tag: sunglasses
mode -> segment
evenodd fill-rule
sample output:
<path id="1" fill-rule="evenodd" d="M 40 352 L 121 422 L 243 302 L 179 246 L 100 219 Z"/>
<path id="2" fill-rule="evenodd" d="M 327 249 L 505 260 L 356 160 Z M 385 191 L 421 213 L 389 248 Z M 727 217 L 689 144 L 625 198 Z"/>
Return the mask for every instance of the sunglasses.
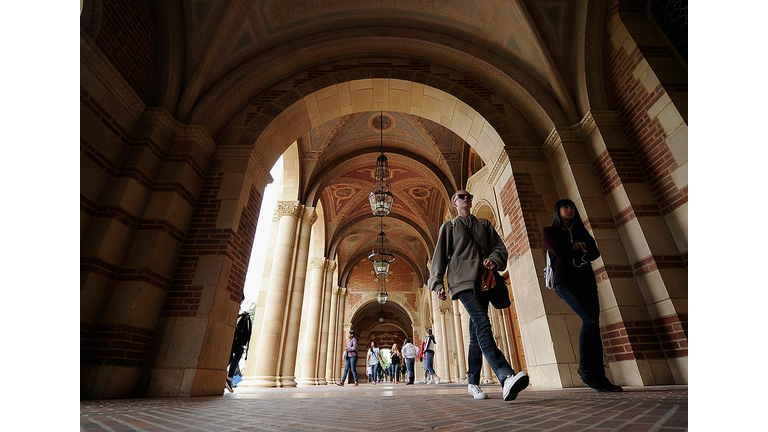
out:
<path id="1" fill-rule="evenodd" d="M 470 200 L 474 199 L 472 194 L 457 194 L 455 199 L 454 202 L 458 200 L 458 199 L 462 199 L 466 198 Z"/>

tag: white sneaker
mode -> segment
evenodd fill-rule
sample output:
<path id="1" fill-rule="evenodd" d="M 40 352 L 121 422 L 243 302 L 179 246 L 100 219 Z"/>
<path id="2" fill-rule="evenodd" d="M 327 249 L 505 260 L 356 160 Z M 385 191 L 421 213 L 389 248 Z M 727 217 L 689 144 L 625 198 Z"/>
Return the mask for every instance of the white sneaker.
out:
<path id="1" fill-rule="evenodd" d="M 481 390 L 479 386 L 480 385 L 469 384 L 468 387 L 468 394 L 474 398 L 475 399 L 486 399 L 487 397 L 486 393 Z"/>
<path id="2" fill-rule="evenodd" d="M 440 379 L 441 378 L 437 377 L 435 378 L 433 383 L 436 384 L 436 385 L 440 383 Z"/>
<path id="3" fill-rule="evenodd" d="M 431 377 L 426 383 L 426 385 L 428 385 L 433 384 L 433 380 Z"/>
<path id="4" fill-rule="evenodd" d="M 510 401 L 516 399 L 518 393 L 527 388 L 529 384 L 529 378 L 527 373 L 522 371 L 517 374 L 513 376 L 512 375 L 508 375 L 504 382 L 503 387 L 503 397 L 505 401 Z"/>

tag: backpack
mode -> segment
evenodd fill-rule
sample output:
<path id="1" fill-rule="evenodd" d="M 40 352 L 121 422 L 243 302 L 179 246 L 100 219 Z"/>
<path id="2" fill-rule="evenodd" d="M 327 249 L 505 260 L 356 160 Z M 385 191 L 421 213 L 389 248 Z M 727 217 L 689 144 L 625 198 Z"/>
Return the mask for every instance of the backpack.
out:
<path id="1" fill-rule="evenodd" d="M 545 286 L 549 289 L 554 289 L 554 272 L 551 263 L 550 255 L 549 251 L 546 251 L 546 265 L 543 270 L 543 274 L 545 279 Z"/>
<path id="2" fill-rule="evenodd" d="M 252 332 L 252 322 L 249 314 L 245 313 L 238 321 L 235 328 L 235 332 L 234 341 L 239 344 L 244 346 L 248 346 L 245 352 L 245 358 L 247 361 L 247 353 Z"/>

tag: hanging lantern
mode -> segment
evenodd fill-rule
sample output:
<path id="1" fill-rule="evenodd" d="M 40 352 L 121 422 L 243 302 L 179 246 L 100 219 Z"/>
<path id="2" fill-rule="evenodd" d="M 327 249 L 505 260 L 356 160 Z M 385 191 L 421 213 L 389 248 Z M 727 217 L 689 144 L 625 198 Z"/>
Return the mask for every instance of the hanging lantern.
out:
<path id="1" fill-rule="evenodd" d="M 383 308 L 383 304 L 381 301 L 382 305 L 380 314 L 378 318 L 378 322 L 380 323 L 384 323 L 385 322 L 385 318 Z"/>
<path id="2" fill-rule="evenodd" d="M 394 198 L 391 192 L 390 175 L 388 164 L 388 160 L 383 151 L 383 111 L 380 118 L 380 143 L 381 153 L 377 160 L 374 172 L 374 181 L 369 199 L 372 211 L 375 216 L 381 217 L 389 215 L 392 209 Z"/>
<path id="3" fill-rule="evenodd" d="M 383 305 L 387 302 L 388 296 L 386 289 L 386 278 L 379 278 L 379 285 L 377 293 L 377 300 L 382 306 L 381 313 L 379 318 L 379 322 L 383 323 L 384 316 L 383 313 Z"/>
<path id="4" fill-rule="evenodd" d="M 383 231 L 383 225 L 382 223 L 380 232 L 378 235 L 374 245 L 374 248 L 368 258 L 373 263 L 375 276 L 380 279 L 384 279 L 388 273 L 390 263 L 396 258 L 389 247 L 386 235 Z"/>

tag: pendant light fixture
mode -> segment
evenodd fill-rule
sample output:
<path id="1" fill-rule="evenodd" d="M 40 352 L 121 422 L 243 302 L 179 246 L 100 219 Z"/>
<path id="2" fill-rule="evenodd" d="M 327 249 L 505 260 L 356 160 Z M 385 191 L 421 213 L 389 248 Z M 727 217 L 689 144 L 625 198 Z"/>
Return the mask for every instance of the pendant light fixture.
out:
<path id="1" fill-rule="evenodd" d="M 388 296 L 386 289 L 386 278 L 379 278 L 379 287 L 377 293 L 377 300 L 382 306 L 382 311 L 380 317 L 380 323 L 383 318 L 383 305 L 387 302 Z"/>
<path id="2" fill-rule="evenodd" d="M 381 217 L 389 215 L 392 209 L 394 198 L 391 192 L 390 173 L 388 164 L 388 160 L 383 151 L 383 139 L 384 119 L 382 110 L 380 117 L 379 125 L 380 129 L 380 155 L 377 159 L 374 174 L 374 181 L 371 193 L 369 196 L 369 200 L 372 212 L 376 216 Z"/>
<path id="3" fill-rule="evenodd" d="M 388 273 L 390 263 L 394 261 L 395 257 L 391 250 L 387 237 L 383 230 L 383 220 L 380 223 L 380 231 L 374 244 L 374 248 L 368 258 L 373 263 L 375 276 L 381 280 L 385 279 L 385 278 Z"/>

